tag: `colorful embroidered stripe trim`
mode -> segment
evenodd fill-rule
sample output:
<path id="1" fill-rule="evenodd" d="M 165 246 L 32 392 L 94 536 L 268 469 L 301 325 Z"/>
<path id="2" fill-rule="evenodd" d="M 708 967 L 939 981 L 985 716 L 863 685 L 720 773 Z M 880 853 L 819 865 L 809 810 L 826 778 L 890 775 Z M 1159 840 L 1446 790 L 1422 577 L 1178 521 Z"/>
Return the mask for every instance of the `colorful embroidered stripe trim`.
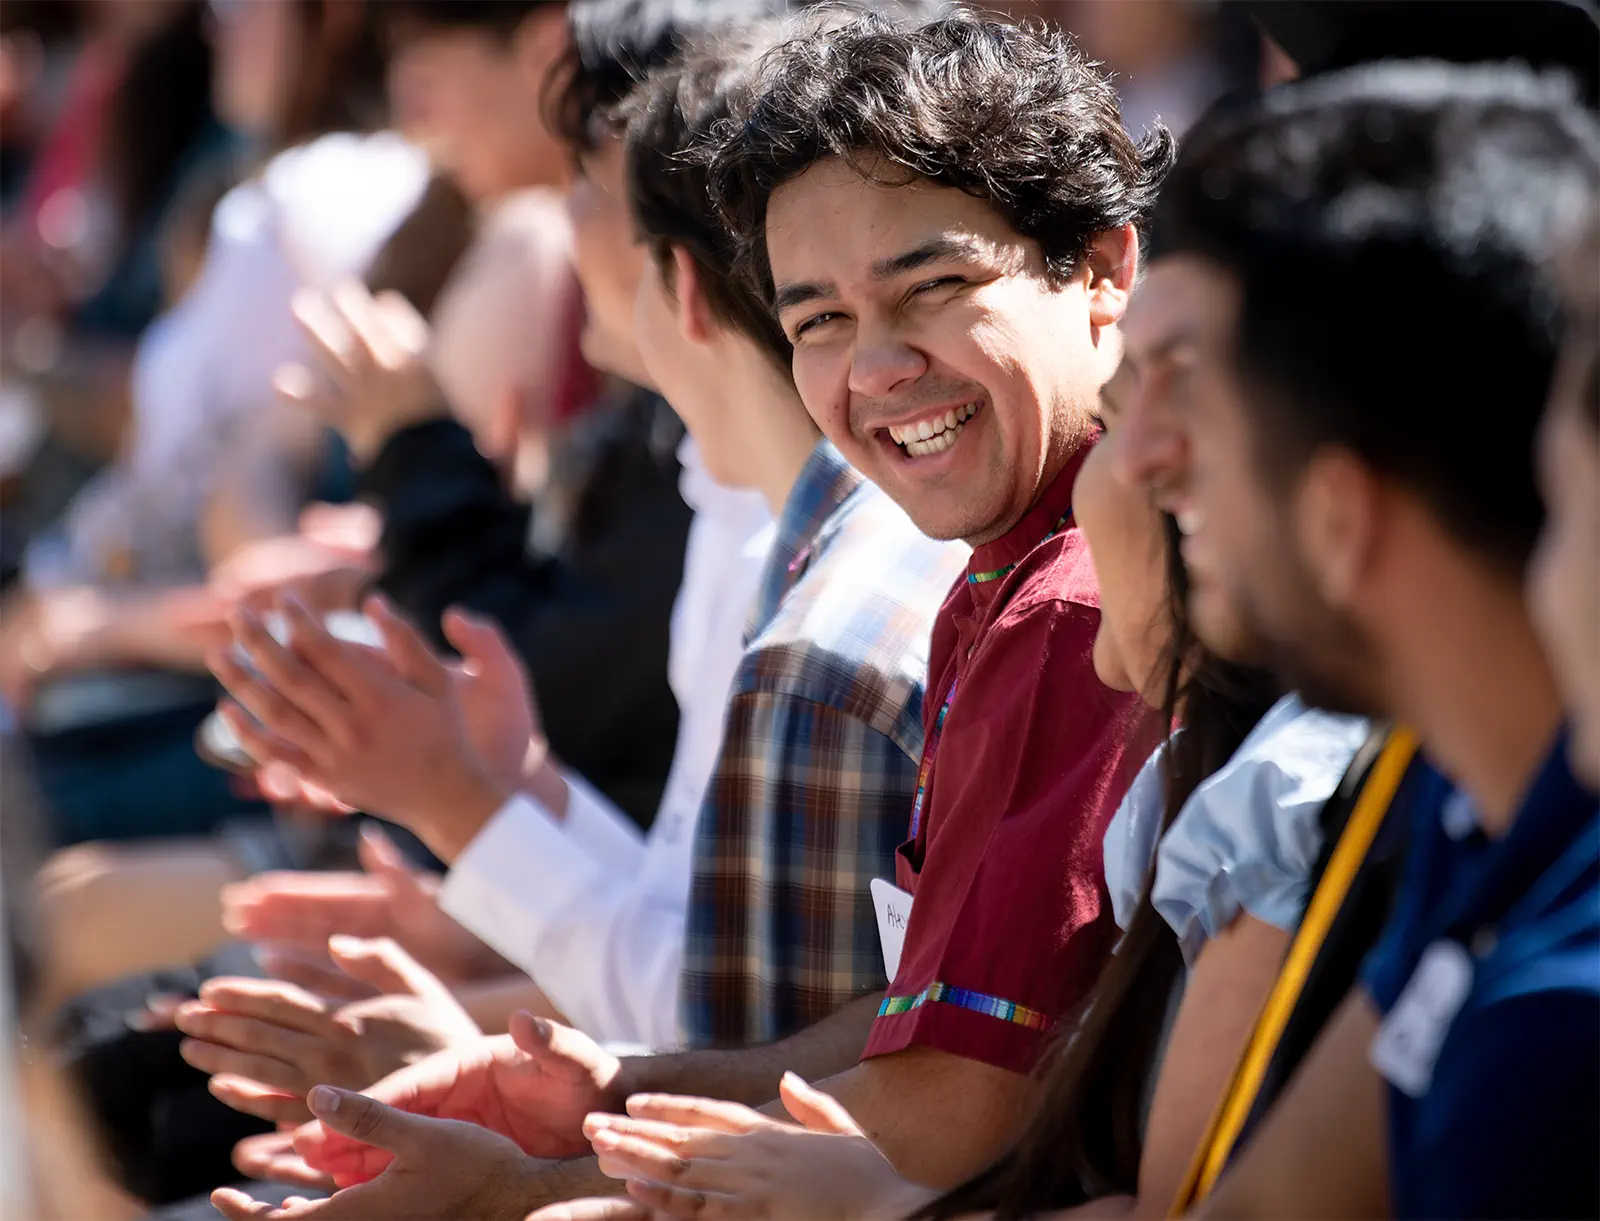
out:
<path id="1" fill-rule="evenodd" d="M 967 579 L 969 584 L 988 583 L 1005 577 L 1015 569 L 1016 562 L 990 571 L 968 574 Z M 1068 511 L 1036 545 L 1041 545 L 1062 531 L 1072 519 L 1072 510 Z"/>
<path id="2" fill-rule="evenodd" d="M 880 1006 L 879 1017 L 892 1016 L 909 1012 L 929 1003 L 944 1003 L 971 1010 L 1034 1030 L 1047 1031 L 1054 1025 L 1053 1021 L 1042 1013 L 994 996 L 935 982 L 916 996 L 886 997 Z"/>
<path id="3" fill-rule="evenodd" d="M 942 734 L 945 720 L 950 710 L 959 680 L 954 680 L 937 716 L 924 752 L 924 756 L 920 767 L 911 820 L 910 839 L 915 842 L 919 832 L 927 785 L 931 775 L 932 765 Z"/>

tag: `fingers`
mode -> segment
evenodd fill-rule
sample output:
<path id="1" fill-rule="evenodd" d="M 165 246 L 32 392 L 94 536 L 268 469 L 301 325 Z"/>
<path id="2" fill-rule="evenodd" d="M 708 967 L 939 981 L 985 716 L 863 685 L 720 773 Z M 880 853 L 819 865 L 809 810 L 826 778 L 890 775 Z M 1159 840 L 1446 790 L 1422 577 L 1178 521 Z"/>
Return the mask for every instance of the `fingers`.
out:
<path id="1" fill-rule="evenodd" d="M 449 692 L 449 673 L 445 664 L 435 653 L 413 625 L 393 611 L 386 599 L 376 596 L 367 600 L 365 611 L 378 627 L 385 643 L 385 651 L 398 674 L 408 682 L 436 698 L 441 698 Z"/>
<path id="2" fill-rule="evenodd" d="M 262 968 L 270 978 L 295 984 L 323 998 L 345 1003 L 373 998 L 381 994 L 378 989 L 347 974 L 336 965 L 326 950 L 310 950 L 284 946 L 263 946 L 257 948 L 256 957 Z"/>
<path id="3" fill-rule="evenodd" d="M 502 686 L 519 683 L 521 679 L 522 663 L 495 622 L 487 617 L 482 617 L 454 608 L 445 613 L 441 625 L 446 638 L 459 653 L 474 673 L 495 679 Z"/>
<path id="4" fill-rule="evenodd" d="M 512 1015 L 508 1028 L 515 1046 L 536 1059 L 544 1072 L 571 1077 L 588 1077 L 598 1080 L 605 1080 L 614 1073 L 618 1061 L 586 1035 L 561 1024 L 537 1017 L 523 1010 Z"/>
<path id="5" fill-rule="evenodd" d="M 384 369 L 398 369 L 416 356 L 426 345 L 426 328 L 424 323 L 422 345 L 414 351 L 409 351 L 391 323 L 389 310 L 384 309 L 365 287 L 356 282 L 346 281 L 335 286 L 332 292 L 332 303 L 357 341 L 348 350 L 343 364 L 356 376 L 365 376 L 374 365 Z"/>
<path id="6" fill-rule="evenodd" d="M 306 336 L 316 360 L 323 370 L 336 385 L 345 390 L 373 363 L 371 356 L 332 298 L 327 294 L 311 289 L 303 289 L 294 295 L 291 305 L 293 314 Z"/>
<path id="7" fill-rule="evenodd" d="M 246 754 L 259 764 L 280 763 L 302 772 L 314 772 L 316 768 L 310 752 L 323 740 L 320 728 L 303 712 L 240 664 L 231 650 L 218 648 L 207 652 L 206 666 L 233 698 L 222 702 L 217 710 Z"/>
<path id="8" fill-rule="evenodd" d="M 836 1134 L 863 1135 L 850 1113 L 832 1096 L 816 1089 L 793 1072 L 786 1072 L 780 1083 L 780 1097 L 791 1117 L 810 1131 Z"/>
<path id="9" fill-rule="evenodd" d="M 272 1088 L 254 1080 L 229 1073 L 220 1073 L 209 1077 L 208 1092 L 232 1109 L 278 1124 L 302 1124 L 312 1117 L 301 1095 Z M 263 1174 L 254 1177 L 275 1177 Z"/>
<path id="10" fill-rule="evenodd" d="M 281 644 L 267 628 L 265 619 L 247 610 L 238 611 L 232 621 L 235 638 L 246 652 L 259 676 L 255 684 L 285 703 L 338 744 L 348 745 L 341 735 L 346 732 L 352 710 L 329 666 L 340 659 L 344 649 L 295 599 L 284 600 L 284 616 L 291 645 Z M 239 701 L 275 732 L 280 732 L 271 721 L 242 697 Z M 283 735 L 305 749 L 312 744 Z"/>
<path id="11" fill-rule="evenodd" d="M 325 949 L 327 938 L 337 932 L 366 937 L 380 935 L 390 927 L 388 890 L 380 880 L 355 871 L 322 873 L 289 871 L 269 872 L 225 887 L 222 893 L 225 926 L 232 934 L 249 939 L 290 943 L 320 951 Z"/>
<path id="12" fill-rule="evenodd" d="M 385 995 L 429 996 L 445 991 L 444 984 L 390 938 L 367 940 L 335 935 L 329 942 L 329 950 L 336 964 L 352 978 L 372 986 Z"/>
<path id="13" fill-rule="evenodd" d="M 224 1188 L 212 1192 L 211 1201 L 216 1210 L 230 1221 L 260 1221 L 282 1215 L 274 1206 L 254 1199 L 238 1189 Z"/>
<path id="14" fill-rule="evenodd" d="M 626 1101 L 627 1114 L 635 1119 L 734 1134 L 741 1134 L 772 1126 L 774 1121 L 749 1108 L 739 1104 L 706 1098 L 651 1094 L 635 1094 Z"/>
<path id="15" fill-rule="evenodd" d="M 685 1136 L 686 1130 L 678 1129 L 666 1139 L 675 1143 L 666 1143 L 612 1126 L 597 1129 L 592 1139 L 601 1171 L 611 1178 L 626 1180 L 636 1179 L 712 1190 L 727 1189 L 731 1169 L 726 1161 L 709 1156 L 690 1156 L 682 1146 L 693 1141 Z M 735 1139 L 724 1136 L 723 1141 Z"/>
<path id="16" fill-rule="evenodd" d="M 563 1202 L 547 1206 L 528 1216 L 523 1221 L 650 1221 L 651 1211 L 634 1200 L 615 1197 L 606 1197 Z"/>
<path id="17" fill-rule="evenodd" d="M 234 1166 L 247 1177 L 299 1187 L 330 1192 L 336 1188 L 333 1180 L 313 1169 L 294 1152 L 291 1133 L 278 1131 L 245 1138 L 235 1145 L 232 1156 Z"/>
<path id="18" fill-rule="evenodd" d="M 289 1094 L 299 1094 L 307 1088 L 306 1075 L 291 1063 L 262 1055 L 240 1052 L 224 1046 L 192 1039 L 184 1039 L 179 1046 L 180 1056 L 194 1068 L 210 1075 L 225 1074 L 246 1078 Z"/>
<path id="19" fill-rule="evenodd" d="M 750 1211 L 739 1207 L 741 1203 L 736 1197 L 694 1189 L 630 1180 L 626 1186 L 629 1196 L 648 1208 L 671 1217 L 692 1221 L 708 1218 L 730 1218 L 750 1215 Z"/>
<path id="20" fill-rule="evenodd" d="M 333 1031 L 329 1004 L 305 989 L 284 981 L 237 978 L 218 978 L 205 981 L 200 990 L 200 1004 L 186 1006 L 180 1013 L 179 1028 L 202 1037 L 210 1037 L 210 1033 L 227 1034 L 234 1031 L 235 1020 L 252 1018 L 275 1027 L 320 1037 Z M 239 1042 L 240 1049 L 269 1051 L 268 1047 Z M 185 1017 L 196 1029 L 192 1031 L 185 1024 Z M 249 1037 L 250 1032 L 240 1027 L 243 1037 Z"/>

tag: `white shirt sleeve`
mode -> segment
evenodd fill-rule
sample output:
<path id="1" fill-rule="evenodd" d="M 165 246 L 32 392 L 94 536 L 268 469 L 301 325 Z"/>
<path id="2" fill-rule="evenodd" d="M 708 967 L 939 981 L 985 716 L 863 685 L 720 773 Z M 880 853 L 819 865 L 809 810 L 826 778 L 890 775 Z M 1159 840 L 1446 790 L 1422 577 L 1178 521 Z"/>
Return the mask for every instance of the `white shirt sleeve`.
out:
<path id="1" fill-rule="evenodd" d="M 686 839 L 678 854 L 666 842 L 647 845 L 621 813 L 584 782 L 569 777 L 571 792 L 565 821 L 558 821 L 533 798 L 521 794 L 508 803 L 458 857 L 439 893 L 440 908 L 532 977 L 573 1024 L 601 1042 L 630 1042 L 660 1049 L 677 1045 L 676 1001 L 683 946 L 690 845 Z"/>
<path id="2" fill-rule="evenodd" d="M 573 1023 L 602 1043 L 629 1043 L 663 1050 L 681 1044 L 678 1002 L 696 822 L 720 748 L 728 699 L 743 649 L 743 630 L 773 535 L 772 521 L 759 503 L 708 482 L 684 490 L 695 510 L 684 582 L 672 622 L 670 667 L 681 709 L 679 735 L 662 802 L 647 836 L 641 837 L 627 817 L 581 780 L 568 774 L 571 794 L 565 820 L 557 820 L 528 796 L 517 797 L 499 812 L 456 861 L 440 893 L 441 908 L 529 975 Z M 686 476 L 700 476 L 693 456 L 685 464 Z"/>

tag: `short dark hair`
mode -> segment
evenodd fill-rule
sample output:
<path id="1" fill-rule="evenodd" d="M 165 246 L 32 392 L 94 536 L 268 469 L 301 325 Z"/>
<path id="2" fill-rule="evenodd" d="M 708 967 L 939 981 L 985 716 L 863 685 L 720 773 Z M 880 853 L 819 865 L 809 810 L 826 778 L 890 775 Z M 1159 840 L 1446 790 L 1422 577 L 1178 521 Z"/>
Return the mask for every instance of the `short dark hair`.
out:
<path id="1" fill-rule="evenodd" d="M 1510 65 L 1454 66 L 1416 61 L 1364 66 L 1272 91 L 1247 107 L 1219 110 L 1191 132 L 1156 209 L 1151 252 L 1201 255 L 1235 277 L 1243 290 L 1235 356 L 1258 429 L 1258 462 L 1279 481 L 1293 477 L 1320 445 L 1342 445 L 1413 489 L 1460 542 L 1520 572 L 1543 523 L 1531 454 L 1564 322 L 1549 260 L 1572 237 L 1600 186 L 1600 129 L 1562 81 Z"/>
<path id="2" fill-rule="evenodd" d="M 508 42 L 525 19 L 536 11 L 563 8 L 569 0 L 376 0 L 392 30 L 396 23 L 406 22 L 428 29 L 468 29 L 482 31 L 501 43 Z"/>
<path id="3" fill-rule="evenodd" d="M 737 26 L 781 13 L 789 7 L 787 0 L 573 0 L 568 8 L 571 46 L 552 71 L 544 99 L 546 123 L 577 157 L 594 151 L 604 126 L 616 126 L 615 108 L 655 69 L 667 64 L 691 41 Z"/>
<path id="4" fill-rule="evenodd" d="M 1173 137 L 1160 123 L 1137 143 L 1124 129 L 1114 87 L 1061 30 L 1051 25 L 958 13 L 914 26 L 871 13 L 843 27 L 800 36 L 769 54 L 761 86 L 740 123 L 728 124 L 711 150 L 710 186 L 720 212 L 738 239 L 744 271 L 768 300 L 773 290 L 764 232 L 767 205 L 774 191 L 824 159 L 841 158 L 865 177 L 883 180 L 880 165 L 890 166 L 891 181 L 920 179 L 966 192 L 991 204 L 1020 235 L 1039 243 L 1050 275 L 1065 278 L 1075 270 L 1097 234 L 1144 219 L 1174 155 Z"/>
<path id="5" fill-rule="evenodd" d="M 792 358 L 791 345 L 768 307 L 735 272 L 736 244 L 710 202 L 706 166 L 689 155 L 728 117 L 736 97 L 763 53 L 778 43 L 791 28 L 788 22 L 773 19 L 694 43 L 677 61 L 655 72 L 628 98 L 619 113 L 626 122 L 626 164 L 630 207 L 638 233 L 665 274 L 670 274 L 673 246 L 684 248 L 697 266 L 708 303 L 716 317 L 750 338 L 786 370 Z"/>

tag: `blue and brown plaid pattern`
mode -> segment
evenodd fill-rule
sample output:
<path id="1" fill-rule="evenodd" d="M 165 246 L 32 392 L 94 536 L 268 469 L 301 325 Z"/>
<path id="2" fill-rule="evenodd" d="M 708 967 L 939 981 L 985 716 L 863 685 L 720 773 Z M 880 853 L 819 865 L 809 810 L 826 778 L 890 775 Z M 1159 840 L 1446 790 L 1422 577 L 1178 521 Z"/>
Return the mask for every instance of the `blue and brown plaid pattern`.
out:
<path id="1" fill-rule="evenodd" d="M 730 699 L 723 748 L 697 826 L 681 996 L 682 1027 L 689 1046 L 750 1044 L 784 1037 L 817 1021 L 850 1000 L 887 985 L 868 886 L 873 877 L 893 877 L 895 849 L 905 840 L 923 742 L 921 707 L 933 618 L 966 564 L 966 548 L 927 540 L 888 498 L 848 466 L 832 445 L 821 444 L 790 496 L 761 587 L 749 642 Z"/>

